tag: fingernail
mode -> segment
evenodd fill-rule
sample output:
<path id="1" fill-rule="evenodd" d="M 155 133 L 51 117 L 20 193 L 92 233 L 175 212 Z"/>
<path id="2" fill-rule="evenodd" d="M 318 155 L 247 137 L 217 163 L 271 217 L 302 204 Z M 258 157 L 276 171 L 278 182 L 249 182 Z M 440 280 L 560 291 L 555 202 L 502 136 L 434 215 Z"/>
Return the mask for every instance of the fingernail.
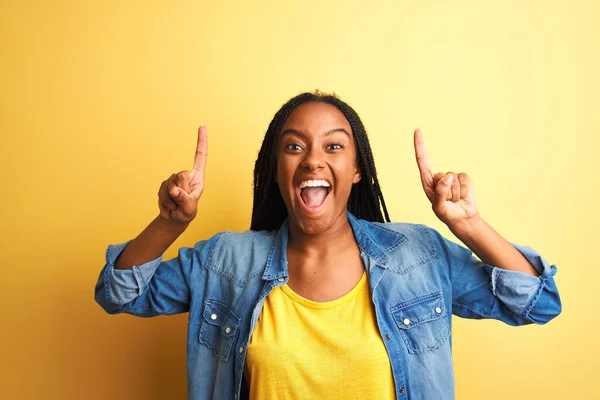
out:
<path id="1" fill-rule="evenodd" d="M 177 196 L 179 193 L 178 189 L 176 188 L 172 190 L 171 193 L 173 196 Z"/>
<path id="2" fill-rule="evenodd" d="M 449 174 L 445 176 L 444 179 L 446 183 L 451 183 L 453 180 L 453 175 L 451 174 Z"/>

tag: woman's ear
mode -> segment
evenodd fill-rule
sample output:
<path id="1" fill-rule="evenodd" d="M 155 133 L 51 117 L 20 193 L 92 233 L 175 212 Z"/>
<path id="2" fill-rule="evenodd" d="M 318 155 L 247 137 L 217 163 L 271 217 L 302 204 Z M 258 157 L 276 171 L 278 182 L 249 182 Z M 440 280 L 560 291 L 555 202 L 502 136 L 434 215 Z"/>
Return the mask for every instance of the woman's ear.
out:
<path id="1" fill-rule="evenodd" d="M 355 169 L 355 173 L 353 177 L 353 184 L 356 183 L 358 183 L 361 179 L 360 171 L 357 166 Z"/>

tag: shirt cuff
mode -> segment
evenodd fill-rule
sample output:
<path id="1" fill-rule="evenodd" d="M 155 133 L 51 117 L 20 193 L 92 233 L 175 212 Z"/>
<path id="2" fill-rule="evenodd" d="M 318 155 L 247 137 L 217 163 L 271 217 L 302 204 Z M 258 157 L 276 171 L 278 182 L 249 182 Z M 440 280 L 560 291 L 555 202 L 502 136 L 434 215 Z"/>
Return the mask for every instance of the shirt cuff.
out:
<path id="1" fill-rule="evenodd" d="M 552 280 L 557 271 L 557 267 L 548 263 L 541 255 L 531 248 L 527 246 L 523 246 L 511 243 L 531 264 L 540 275 L 537 277 L 525 272 L 504 269 L 486 264 L 486 268 L 491 278 L 491 289 L 494 295 L 500 299 L 510 310 L 528 319 L 529 314 L 543 293 L 548 280 Z"/>
<path id="2" fill-rule="evenodd" d="M 132 240 L 130 240 L 124 243 L 108 246 L 106 253 L 105 285 L 107 299 L 112 303 L 122 305 L 130 302 L 140 296 L 151 279 L 162 260 L 162 255 L 155 259 L 140 265 L 125 269 L 115 269 L 114 264 L 117 258 Z"/>

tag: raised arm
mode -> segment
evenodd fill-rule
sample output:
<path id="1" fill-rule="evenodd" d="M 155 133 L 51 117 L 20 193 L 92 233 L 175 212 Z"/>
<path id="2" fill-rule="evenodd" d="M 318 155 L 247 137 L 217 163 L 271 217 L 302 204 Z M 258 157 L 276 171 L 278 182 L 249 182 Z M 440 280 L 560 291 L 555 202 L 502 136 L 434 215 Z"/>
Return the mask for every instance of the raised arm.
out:
<path id="1" fill-rule="evenodd" d="M 205 126 L 198 128 L 198 139 L 194 164 L 191 171 L 183 171 L 173 175 L 162 183 L 158 193 L 159 215 L 133 240 L 120 244 L 107 246 L 106 263 L 100 274 L 95 289 L 95 299 L 108 313 L 117 313 L 124 312 L 140 316 L 147 317 L 163 314 L 174 314 L 188 311 L 189 307 L 190 289 L 189 285 L 204 263 L 211 244 L 217 240 L 200 241 L 192 248 L 181 248 L 177 258 L 163 262 L 162 255 L 188 226 L 197 214 L 197 203 L 203 191 L 207 151 L 207 135 Z"/>
<path id="2" fill-rule="evenodd" d="M 158 192 L 158 202 L 160 214 L 133 240 L 132 240 L 118 257 L 115 263 L 115 269 L 126 269 L 136 265 L 141 265 L 157 258 L 163 254 L 170 246 L 187 228 L 197 213 L 197 205 L 203 191 L 207 156 L 207 133 L 205 125 L 198 128 L 198 138 L 193 168 L 189 171 L 183 171 L 172 175 L 162 183 Z"/>
<path id="3" fill-rule="evenodd" d="M 539 276 L 538 272 L 521 253 L 482 219 L 476 208 L 475 196 L 470 177 L 465 173 L 457 174 L 453 172 L 434 174 L 431 169 L 428 156 L 425 148 L 421 131 L 417 129 L 414 134 L 414 140 L 415 154 L 423 188 L 427 197 L 432 204 L 432 208 L 437 217 L 448 226 L 450 230 L 484 262 L 505 269 L 525 272 L 534 276 Z"/>
<path id="4" fill-rule="evenodd" d="M 547 322 L 561 313 L 561 302 L 553 277 L 556 272 L 556 266 L 550 264 L 531 248 L 510 243 L 481 218 L 475 204 L 475 197 L 470 177 L 464 173 L 457 174 L 453 172 L 434 174 L 430 166 L 421 131 L 417 129 L 414 134 L 415 153 L 423 188 L 435 214 L 469 249 L 463 247 L 444 238 L 437 231 L 433 231 L 450 271 L 453 291 L 452 295 L 453 313 L 466 318 L 495 318 L 513 325 L 521 325 L 534 322 L 540 324 Z M 479 259 L 471 256 L 474 252 Z"/>

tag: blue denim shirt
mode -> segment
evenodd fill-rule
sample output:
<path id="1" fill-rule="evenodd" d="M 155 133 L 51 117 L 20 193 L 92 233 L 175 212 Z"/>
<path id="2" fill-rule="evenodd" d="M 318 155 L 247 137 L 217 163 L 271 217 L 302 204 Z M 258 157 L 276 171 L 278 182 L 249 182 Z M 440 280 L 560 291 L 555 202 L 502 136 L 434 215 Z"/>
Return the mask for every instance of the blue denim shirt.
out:
<path id="1" fill-rule="evenodd" d="M 544 324 L 561 312 L 561 303 L 553 277 L 557 270 L 531 248 L 513 244 L 541 274 L 538 278 L 522 272 L 502 269 L 483 263 L 468 249 L 444 238 L 438 231 L 423 225 L 407 223 L 375 223 L 359 220 L 347 213 L 367 273 L 379 330 L 389 356 L 395 384 L 397 399 L 454 399 L 454 385 L 451 336 L 452 314 L 467 318 L 494 318 L 511 325 Z M 189 312 L 187 347 L 187 371 L 188 395 L 190 399 L 240 399 L 248 397 L 243 376 L 246 349 L 266 297 L 274 287 L 284 285 L 289 280 L 286 253 L 288 227 L 287 220 L 278 231 L 223 232 L 190 248 L 181 248 L 176 258 L 163 262 L 161 258 L 124 270 L 114 270 L 115 259 L 129 242 L 107 247 L 106 262 L 95 288 L 95 300 L 110 314 L 127 313 L 143 317 Z"/>

